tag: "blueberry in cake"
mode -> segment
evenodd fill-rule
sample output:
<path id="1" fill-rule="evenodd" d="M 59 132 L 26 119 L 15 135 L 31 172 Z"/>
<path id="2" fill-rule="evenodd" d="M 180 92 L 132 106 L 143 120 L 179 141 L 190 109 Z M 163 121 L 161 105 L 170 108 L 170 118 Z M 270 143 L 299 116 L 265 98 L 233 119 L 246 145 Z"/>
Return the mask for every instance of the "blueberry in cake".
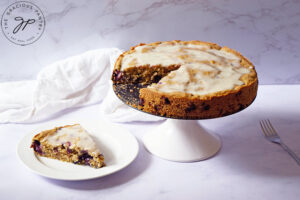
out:
<path id="1" fill-rule="evenodd" d="M 258 80 L 254 65 L 246 58 L 236 51 L 227 47 L 222 47 L 213 43 L 198 41 L 176 41 L 159 42 L 138 45 L 120 55 L 115 65 L 112 76 L 114 87 L 118 84 L 141 84 L 146 86 L 139 90 L 139 102 L 138 109 L 157 115 L 177 118 L 196 119 L 220 117 L 234 113 L 245 108 L 253 102 L 257 94 Z"/>
<path id="2" fill-rule="evenodd" d="M 82 128 L 80 124 L 75 124 L 73 125 L 69 125 L 53 128 L 55 129 L 47 130 L 43 131 L 34 136 L 32 140 L 31 148 L 33 148 L 35 154 L 41 156 L 55 159 L 67 162 L 71 162 L 75 164 L 88 165 L 94 168 L 99 168 L 104 166 L 104 158 L 97 146 L 95 142 L 91 137 L 86 130 Z"/>

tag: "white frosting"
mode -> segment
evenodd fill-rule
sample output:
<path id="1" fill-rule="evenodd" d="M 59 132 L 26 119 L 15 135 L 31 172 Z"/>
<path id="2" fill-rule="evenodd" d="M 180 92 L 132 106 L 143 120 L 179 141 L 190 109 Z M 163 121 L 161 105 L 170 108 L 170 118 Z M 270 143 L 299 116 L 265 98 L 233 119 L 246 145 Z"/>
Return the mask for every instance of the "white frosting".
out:
<path id="1" fill-rule="evenodd" d="M 240 79 L 242 75 L 251 72 L 248 68 L 243 67 L 240 63 L 241 59 L 234 54 L 223 50 L 211 49 L 208 45 L 180 44 L 171 45 L 171 44 L 163 43 L 157 46 L 144 45 L 135 48 L 135 52 L 125 55 L 122 60 L 121 70 L 136 66 L 151 65 L 149 66 L 160 65 L 166 67 L 170 65 L 182 65 L 178 70 L 173 71 L 160 80 L 158 84 L 154 84 L 148 87 L 164 92 L 182 92 L 200 95 L 207 94 L 234 88 L 235 86 L 244 84 Z"/>
<path id="2" fill-rule="evenodd" d="M 87 131 L 82 128 L 79 124 L 77 124 L 72 126 L 59 129 L 55 133 L 44 138 L 43 141 L 47 140 L 49 144 L 53 145 L 54 146 L 59 146 L 63 144 L 70 144 L 69 148 L 72 149 L 76 147 L 79 147 L 80 149 L 88 151 L 91 154 L 95 155 L 100 154 L 100 152 L 96 144 Z"/>

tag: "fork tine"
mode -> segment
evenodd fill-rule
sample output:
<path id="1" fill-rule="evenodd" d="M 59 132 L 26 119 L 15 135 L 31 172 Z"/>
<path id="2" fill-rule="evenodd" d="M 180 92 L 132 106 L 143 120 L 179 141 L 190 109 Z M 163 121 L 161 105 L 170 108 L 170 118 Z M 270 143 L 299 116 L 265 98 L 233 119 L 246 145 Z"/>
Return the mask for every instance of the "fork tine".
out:
<path id="1" fill-rule="evenodd" d="M 272 133 L 273 131 L 274 135 L 277 135 L 277 131 L 275 129 L 272 125 L 270 121 L 271 120 L 267 120 L 269 125 L 272 130 Z"/>
<path id="2" fill-rule="evenodd" d="M 265 137 L 267 137 L 268 136 L 266 130 L 265 132 L 263 120 L 261 120 L 260 123 L 260 125 Z"/>
<path id="3" fill-rule="evenodd" d="M 267 120 L 263 120 L 265 121 L 265 126 L 267 130 L 268 134 L 268 136 L 270 136 L 274 135 L 274 134 L 271 128 L 270 127 L 270 126 Z"/>
<path id="4" fill-rule="evenodd" d="M 267 128 L 269 132 L 269 136 L 275 136 L 276 134 L 277 133 L 273 131 L 271 127 L 270 122 L 269 120 L 265 120 L 265 123 Z"/>

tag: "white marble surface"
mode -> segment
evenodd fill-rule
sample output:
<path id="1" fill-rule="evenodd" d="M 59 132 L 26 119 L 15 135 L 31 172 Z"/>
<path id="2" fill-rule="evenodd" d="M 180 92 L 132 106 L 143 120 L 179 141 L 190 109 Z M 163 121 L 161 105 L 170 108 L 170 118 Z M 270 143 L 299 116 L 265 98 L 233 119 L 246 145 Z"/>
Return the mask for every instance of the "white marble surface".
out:
<path id="1" fill-rule="evenodd" d="M 300 157 L 300 106 L 300 85 L 275 85 L 273 86 L 260 86 L 257 99 L 250 107 L 237 114 L 218 119 L 204 120 L 199 122 L 210 131 L 219 135 L 224 143 L 220 152 L 214 157 L 205 161 L 190 163 L 181 163 L 166 161 L 150 155 L 143 147 L 140 141 L 140 151 L 137 158 L 130 166 L 115 174 L 94 180 L 73 182 L 50 180 L 34 174 L 25 167 L 18 159 L 15 152 L 18 141 L 28 132 L 45 122 L 34 124 L 0 124 L 0 189 L 1 199 L 71 199 L 75 200 L 84 199 L 108 199 L 112 200 L 127 199 L 150 199 L 196 199 L 217 200 L 248 199 L 263 200 L 267 199 L 278 200 L 298 200 L 300 195 L 300 168 L 292 158 L 280 147 L 265 140 L 262 136 L 258 123 L 260 119 L 269 118 L 273 123 L 285 142 Z M 101 118 L 98 105 L 69 111 L 56 116 L 55 119 L 77 119 L 81 118 L 90 119 Z M 128 124 L 115 124 L 128 129 L 141 141 L 144 134 L 160 123 L 130 123 Z"/>
<path id="2" fill-rule="evenodd" d="M 126 0 L 92 0 L 88 1 L 84 0 L 73 1 L 69 0 L 62 1 L 58 0 L 47 1 L 37 0 L 29 0 L 41 8 L 46 18 L 46 30 L 40 39 L 31 45 L 23 47 L 11 43 L 0 32 L 0 82 L 7 81 L 29 79 L 34 79 L 40 69 L 54 61 L 92 49 L 106 47 L 117 47 L 126 49 L 141 42 L 148 42 L 177 39 L 188 40 L 192 39 L 215 42 L 221 45 L 225 45 L 240 51 L 256 65 L 261 84 L 287 83 L 300 84 L 300 76 L 299 60 L 300 50 L 300 0 L 269 0 L 265 1 L 255 0 L 250 1 L 244 0 L 238 1 L 230 0 L 218 1 L 198 0 L 172 0 L 150 1 Z M 9 4 L 16 0 L 0 0 L 0 14 L 2 14 Z"/>

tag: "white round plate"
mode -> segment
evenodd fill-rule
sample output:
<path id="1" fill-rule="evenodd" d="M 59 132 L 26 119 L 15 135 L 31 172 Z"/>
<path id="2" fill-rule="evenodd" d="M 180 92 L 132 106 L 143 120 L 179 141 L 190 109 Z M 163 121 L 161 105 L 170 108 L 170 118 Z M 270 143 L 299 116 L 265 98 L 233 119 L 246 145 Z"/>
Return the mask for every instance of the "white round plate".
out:
<path id="1" fill-rule="evenodd" d="M 139 147 L 138 143 L 135 137 L 126 130 L 110 123 L 105 121 L 84 121 L 78 120 L 74 121 L 68 120 L 70 121 L 61 121 L 49 123 L 25 135 L 20 141 L 17 147 L 17 154 L 21 161 L 30 169 L 37 174 L 50 178 L 62 180 L 84 180 L 102 177 L 116 172 L 124 168 L 134 161 L 138 153 Z M 51 129 L 55 127 L 71 124 L 75 124 L 77 123 L 81 124 L 84 129 L 86 129 L 98 144 L 100 149 L 104 156 L 106 166 L 101 168 L 96 169 L 89 166 L 76 165 L 72 163 L 63 162 L 58 160 L 37 156 L 34 153 L 32 148 L 30 148 L 31 142 L 34 135 L 44 130 Z"/>

